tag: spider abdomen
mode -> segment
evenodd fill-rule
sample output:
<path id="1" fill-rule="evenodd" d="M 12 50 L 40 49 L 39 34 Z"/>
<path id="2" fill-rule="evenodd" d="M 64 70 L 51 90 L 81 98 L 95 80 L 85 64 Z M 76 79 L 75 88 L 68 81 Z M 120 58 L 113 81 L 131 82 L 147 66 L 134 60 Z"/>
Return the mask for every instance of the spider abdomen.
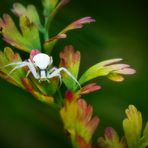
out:
<path id="1" fill-rule="evenodd" d="M 49 65 L 53 64 L 52 63 L 52 58 L 46 54 L 42 53 L 40 53 L 38 54 L 33 57 L 33 62 L 34 60 L 35 65 L 41 69 L 46 69 L 48 66 Z"/>

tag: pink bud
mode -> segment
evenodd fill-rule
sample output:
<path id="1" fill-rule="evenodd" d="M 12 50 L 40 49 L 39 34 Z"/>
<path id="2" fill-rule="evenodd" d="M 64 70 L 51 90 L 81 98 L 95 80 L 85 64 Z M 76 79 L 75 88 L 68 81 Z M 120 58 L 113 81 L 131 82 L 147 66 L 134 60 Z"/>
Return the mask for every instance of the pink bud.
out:
<path id="1" fill-rule="evenodd" d="M 39 52 L 40 54 L 40 51 L 36 49 L 33 49 L 30 54 L 30 58 L 28 59 L 32 60 L 34 56 L 38 54 Z"/>
<path id="2" fill-rule="evenodd" d="M 72 91 L 68 90 L 65 94 L 65 98 L 69 101 L 71 102 L 72 101 L 74 96 L 73 95 Z"/>

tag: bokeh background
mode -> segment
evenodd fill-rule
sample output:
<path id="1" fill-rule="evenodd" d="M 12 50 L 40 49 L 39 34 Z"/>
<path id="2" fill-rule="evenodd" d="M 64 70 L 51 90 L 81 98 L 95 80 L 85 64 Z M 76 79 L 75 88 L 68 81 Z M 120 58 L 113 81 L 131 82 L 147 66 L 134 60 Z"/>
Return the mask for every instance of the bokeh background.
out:
<path id="1" fill-rule="evenodd" d="M 94 114 L 99 116 L 101 121 L 97 131 L 94 137 L 95 141 L 98 136 L 102 135 L 105 127 L 110 126 L 116 129 L 119 134 L 123 136 L 122 121 L 125 116 L 124 110 L 128 107 L 129 104 L 133 104 L 143 113 L 144 124 L 148 118 L 148 68 L 147 64 L 148 52 L 148 22 L 147 20 L 148 16 L 146 4 L 143 0 L 103 0 L 105 1 L 97 0 L 71 0 L 71 2 L 58 13 L 52 25 L 52 33 L 55 34 L 66 25 L 79 18 L 86 16 L 91 16 L 96 19 L 96 23 L 86 25 L 83 29 L 69 32 L 67 39 L 61 40 L 56 46 L 52 54 L 56 64 L 59 62 L 58 55 L 65 45 L 72 44 L 76 49 L 81 51 L 82 58 L 81 63 L 81 69 L 80 73 L 84 72 L 90 66 L 100 61 L 112 58 L 122 57 L 125 63 L 132 65 L 137 71 L 136 75 L 127 77 L 123 83 L 116 83 L 104 78 L 94 79 L 98 84 L 102 86 L 102 90 L 84 97 L 94 108 Z M 36 100 L 28 93 L 0 79 L 0 147 L 3 148 L 50 148 L 48 147 L 57 148 L 65 147 L 64 148 L 71 147 L 67 137 L 64 132 L 58 113 L 47 105 Z M 0 16 L 6 12 L 13 15 L 10 11 L 12 5 L 15 0 L 0 0 Z M 26 5 L 30 3 L 35 4 L 41 14 L 42 9 L 40 0 L 19 0 L 16 2 L 21 2 Z M 5 45 L 1 39 L 0 42 L 0 50 L 2 50 Z"/>

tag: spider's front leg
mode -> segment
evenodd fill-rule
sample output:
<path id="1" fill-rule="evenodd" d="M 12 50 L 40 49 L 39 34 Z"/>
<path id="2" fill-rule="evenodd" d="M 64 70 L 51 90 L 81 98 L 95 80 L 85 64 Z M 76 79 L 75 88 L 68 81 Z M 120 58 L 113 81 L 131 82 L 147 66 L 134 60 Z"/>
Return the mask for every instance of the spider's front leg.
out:
<path id="1" fill-rule="evenodd" d="M 0 68 L 1 69 L 11 66 L 15 66 L 14 65 L 16 66 L 8 73 L 8 76 L 16 70 L 20 68 L 24 67 L 28 65 L 28 62 L 24 61 L 22 62 L 14 62 L 6 65 Z"/>
<path id="2" fill-rule="evenodd" d="M 31 72 L 35 79 L 40 79 L 40 77 L 36 70 L 35 66 L 34 65 L 30 59 L 28 61 L 27 67 L 28 65 L 29 70 L 26 76 L 28 76 L 30 72 Z"/>
<path id="3" fill-rule="evenodd" d="M 60 83 L 61 86 L 62 82 L 61 76 L 58 70 L 58 68 L 54 67 L 48 71 L 47 74 L 47 78 L 50 79 L 54 77 L 59 77 Z"/>
<path id="4" fill-rule="evenodd" d="M 62 67 L 56 70 L 56 72 L 60 74 L 61 71 L 63 71 L 69 75 L 78 85 L 81 89 L 80 83 L 77 81 L 77 80 L 66 68 Z"/>
<path id="5" fill-rule="evenodd" d="M 8 73 L 8 76 L 16 70 L 20 68 L 25 67 L 27 66 L 29 69 L 26 75 L 26 78 L 28 76 L 30 72 L 31 72 L 36 79 L 39 79 L 39 76 L 37 72 L 36 73 L 36 69 L 33 64 L 29 59 L 28 61 L 18 62 L 14 62 L 6 65 L 1 68 L 1 69 L 4 68 L 11 66 L 17 65 Z"/>

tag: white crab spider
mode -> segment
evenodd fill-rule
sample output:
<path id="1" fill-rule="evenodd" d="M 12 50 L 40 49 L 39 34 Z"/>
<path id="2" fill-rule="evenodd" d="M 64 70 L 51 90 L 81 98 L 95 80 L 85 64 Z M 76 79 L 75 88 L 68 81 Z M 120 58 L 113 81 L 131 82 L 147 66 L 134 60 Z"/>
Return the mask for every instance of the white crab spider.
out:
<path id="1" fill-rule="evenodd" d="M 69 75 L 76 83 L 80 86 L 79 82 L 77 80 L 67 69 L 63 67 L 57 68 L 56 67 L 50 68 L 51 64 L 52 66 L 53 61 L 52 56 L 48 56 L 48 55 L 43 53 L 39 53 L 35 55 L 32 59 L 33 60 L 29 59 L 25 61 L 19 62 L 17 62 L 11 63 L 3 67 L 5 67 L 15 65 L 17 65 L 9 72 L 8 76 L 9 75 L 14 71 L 17 69 L 27 66 L 29 69 L 27 73 L 26 77 L 30 74 L 28 73 L 33 73 L 31 74 L 35 77 L 34 78 L 39 80 L 40 81 L 50 81 L 47 79 L 50 79 L 54 77 L 59 77 L 60 82 L 61 84 L 61 76 L 60 72 L 63 71 Z"/>

